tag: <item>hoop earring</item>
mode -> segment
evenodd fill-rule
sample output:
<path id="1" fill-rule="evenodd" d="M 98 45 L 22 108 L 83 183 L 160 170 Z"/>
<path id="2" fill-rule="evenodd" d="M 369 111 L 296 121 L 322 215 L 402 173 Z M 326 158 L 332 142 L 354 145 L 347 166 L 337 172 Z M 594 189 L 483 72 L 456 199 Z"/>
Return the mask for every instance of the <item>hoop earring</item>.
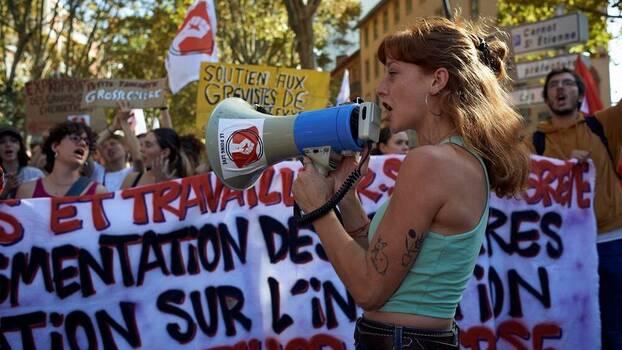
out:
<path id="1" fill-rule="evenodd" d="M 433 116 L 439 117 L 443 114 L 442 113 L 438 113 L 438 114 L 432 111 L 429 106 L 428 99 L 429 94 L 426 94 L 425 99 L 425 103 L 427 108 Z"/>

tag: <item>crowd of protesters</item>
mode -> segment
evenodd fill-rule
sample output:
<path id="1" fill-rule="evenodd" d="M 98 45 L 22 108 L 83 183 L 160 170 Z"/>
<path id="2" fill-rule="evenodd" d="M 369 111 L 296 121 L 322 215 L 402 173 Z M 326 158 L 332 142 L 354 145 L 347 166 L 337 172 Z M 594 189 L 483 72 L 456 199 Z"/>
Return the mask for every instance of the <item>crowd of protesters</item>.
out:
<path id="1" fill-rule="evenodd" d="M 4 185 L 0 193 L 0 200 L 49 197 L 89 195 L 156 183 L 210 171 L 205 155 L 203 143 L 194 135 L 179 135 L 172 127 L 171 119 L 166 107 L 160 110 L 160 124 L 164 126 L 136 135 L 129 121 L 135 116 L 127 103 L 121 103 L 112 121 L 104 130 L 97 134 L 87 125 L 81 122 L 67 121 L 59 123 L 43 134 L 43 143 L 31 143 L 29 152 L 21 132 L 11 125 L 0 125 L 0 165 L 4 175 Z"/>
<path id="2" fill-rule="evenodd" d="M 160 109 L 160 127 L 137 135 L 129 123 L 133 115 L 128 103 L 121 103 L 111 123 L 97 134 L 85 123 L 67 121 L 57 124 L 43 135 L 43 141 L 29 144 L 29 151 L 21 132 L 11 125 L 0 125 L 0 172 L 4 177 L 0 191 L 0 200 L 15 199 L 88 195 L 147 185 L 210 171 L 203 142 L 193 135 L 179 135 L 173 128 L 167 108 Z M 622 303 L 619 298 L 622 293 L 622 287 L 619 267 L 622 262 L 622 189 L 618 182 L 622 183 L 622 125 L 620 117 L 621 105 L 604 110 L 593 116 L 585 116 L 579 112 L 585 89 L 580 77 L 568 70 L 553 71 L 547 76 L 543 91 L 544 98 L 552 114 L 551 120 L 540 124 L 533 136 L 523 139 L 533 153 L 563 159 L 592 160 L 596 168 L 595 213 L 597 217 L 601 312 L 603 329 L 603 348 L 622 349 Z M 410 150 L 407 132 L 392 133 L 389 128 L 383 128 L 372 154 L 405 154 Z"/>
<path id="3" fill-rule="evenodd" d="M 151 184 L 198 174 L 210 171 L 203 142 L 192 134 L 180 135 L 174 130 L 167 108 L 161 108 L 159 120 L 162 126 L 142 134 L 136 135 L 129 121 L 134 117 L 128 103 L 122 102 L 109 125 L 97 134 L 85 123 L 70 121 L 59 123 L 42 135 L 43 143 L 31 142 L 29 152 L 21 132 L 13 126 L 5 125 L 0 126 L 0 165 L 4 173 L 4 187 L 0 194 L 0 200 L 63 196 L 75 196 L 117 191 L 122 189 Z M 405 154 L 409 149 L 408 136 L 405 132 L 393 133 L 386 127 L 381 130 L 380 140 L 372 152 L 377 155 L 390 154 Z"/>

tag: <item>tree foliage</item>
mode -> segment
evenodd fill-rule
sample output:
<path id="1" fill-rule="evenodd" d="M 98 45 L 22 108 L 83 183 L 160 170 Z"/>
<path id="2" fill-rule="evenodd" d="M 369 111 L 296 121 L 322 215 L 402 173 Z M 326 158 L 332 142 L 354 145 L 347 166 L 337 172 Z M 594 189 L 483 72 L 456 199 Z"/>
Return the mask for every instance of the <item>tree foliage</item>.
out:
<path id="1" fill-rule="evenodd" d="M 31 80 L 57 76 L 138 79 L 152 79 L 166 77 L 165 62 L 167 51 L 193 0 L 8 0 L 0 2 L 0 58 L 4 64 L 0 64 L 0 118 L 19 124 L 24 120 L 24 109 L 21 91 L 24 83 Z M 358 0 L 323 1 L 313 13 L 313 37 L 299 38 L 288 26 L 288 13 L 284 2 L 271 0 L 215 0 L 218 23 L 217 39 L 221 62 L 293 67 L 301 66 L 303 61 L 296 47 L 300 41 L 310 40 L 310 53 L 321 68 L 333 60 L 324 51 L 328 45 L 337 46 L 349 44 L 345 39 L 360 11 Z M 192 83 L 170 98 L 170 108 L 174 126 L 182 132 L 193 132 L 196 101 L 196 83 Z M 158 114 L 154 111 L 146 111 L 148 119 Z"/>
<path id="2" fill-rule="evenodd" d="M 19 126 L 23 121 L 24 106 L 21 90 L 25 82 L 52 76 L 82 76 L 97 75 L 103 66 L 96 55 L 88 54 L 96 51 L 107 34 L 107 19 L 116 17 L 124 1 L 118 0 L 97 0 L 97 2 L 81 0 L 25 0 L 21 1 L 8 0 L 0 2 L 0 61 L 0 121 L 10 121 Z"/>

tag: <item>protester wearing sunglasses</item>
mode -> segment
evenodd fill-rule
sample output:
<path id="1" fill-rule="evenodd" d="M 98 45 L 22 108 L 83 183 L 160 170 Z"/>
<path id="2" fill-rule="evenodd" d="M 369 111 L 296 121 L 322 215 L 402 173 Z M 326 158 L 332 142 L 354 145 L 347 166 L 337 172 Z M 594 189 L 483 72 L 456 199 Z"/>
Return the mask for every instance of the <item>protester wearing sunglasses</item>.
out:
<path id="1" fill-rule="evenodd" d="M 95 149 L 96 136 L 86 124 L 72 122 L 62 122 L 51 129 L 50 133 L 43 146 L 43 151 L 46 157 L 45 170 L 50 174 L 43 178 L 22 184 L 17 191 L 17 198 L 32 198 L 89 195 L 106 192 L 105 187 L 81 175 L 90 153 Z"/>

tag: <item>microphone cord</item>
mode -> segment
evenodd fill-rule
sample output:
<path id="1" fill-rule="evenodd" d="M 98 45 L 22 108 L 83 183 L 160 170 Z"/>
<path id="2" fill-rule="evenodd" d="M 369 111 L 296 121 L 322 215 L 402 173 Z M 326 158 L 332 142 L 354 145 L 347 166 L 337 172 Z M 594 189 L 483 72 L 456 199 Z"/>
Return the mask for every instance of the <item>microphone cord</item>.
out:
<path id="1" fill-rule="evenodd" d="M 303 214 L 300 208 L 296 202 L 294 202 L 294 217 L 299 227 L 306 226 L 323 216 L 327 214 L 332 210 L 334 210 L 340 222 L 342 223 L 342 218 L 340 213 L 337 208 L 338 203 L 341 201 L 346 194 L 358 181 L 362 175 L 361 170 L 364 163 L 366 162 L 370 155 L 371 149 L 373 143 L 370 141 L 367 142 L 367 151 L 361 159 L 356 170 L 351 172 L 341 186 L 325 204 L 311 212 L 307 214 Z"/>

